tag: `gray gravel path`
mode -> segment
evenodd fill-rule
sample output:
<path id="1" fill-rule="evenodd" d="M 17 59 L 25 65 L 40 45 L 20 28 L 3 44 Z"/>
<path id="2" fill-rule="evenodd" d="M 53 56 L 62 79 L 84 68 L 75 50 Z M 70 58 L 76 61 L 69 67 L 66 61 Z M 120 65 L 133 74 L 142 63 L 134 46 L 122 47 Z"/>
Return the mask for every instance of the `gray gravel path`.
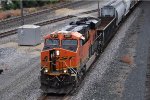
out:
<path id="1" fill-rule="evenodd" d="M 150 44 L 150 27 L 149 29 L 150 23 L 150 18 L 147 16 L 150 16 L 150 2 L 147 1 L 143 2 L 141 6 L 142 6 L 141 11 L 142 9 L 142 14 L 140 16 L 137 21 L 136 28 L 133 28 L 137 30 L 136 34 L 137 36 L 136 45 L 137 45 L 135 49 L 136 49 L 135 62 L 136 66 L 133 70 L 129 75 L 126 81 L 124 94 L 123 95 L 123 100 L 144 100 L 145 92 L 145 79 L 146 69 L 149 61 L 147 61 L 148 55 L 149 55 L 148 48 L 150 47 L 149 42 Z"/>
<path id="2" fill-rule="evenodd" d="M 123 91 L 126 90 L 126 83 L 131 85 L 127 80 L 129 76 L 130 78 L 130 73 L 134 72 L 134 68 L 135 70 L 137 67 L 135 61 L 134 62 L 136 55 L 136 48 L 137 40 L 137 35 L 139 32 L 139 24 L 137 24 L 139 21 L 140 16 L 142 13 L 142 9 L 143 5 L 139 7 L 138 7 L 120 28 L 119 30 L 104 52 L 98 60 L 97 64 L 90 72 L 82 83 L 82 85 L 80 89 L 77 91 L 80 91 L 71 98 L 74 100 L 119 100 L 126 99 L 123 94 L 129 92 Z M 130 55 L 130 60 L 134 60 L 132 64 L 128 64 L 121 61 L 121 60 L 124 55 Z M 140 77 L 144 78 L 144 76 L 140 76 L 137 72 L 136 75 L 132 76 L 142 83 L 143 83 L 144 80 L 140 80 L 136 77 Z M 136 86 L 140 87 L 136 90 L 144 89 L 143 84 L 141 84 Z M 129 97 L 127 100 L 143 100 L 140 98 L 133 99 Z M 143 93 L 143 91 L 138 92 L 141 93 Z M 139 68 L 138 71 L 141 71 Z M 136 84 L 136 81 L 133 83 Z M 142 94 L 141 95 L 137 94 L 137 95 L 141 96 Z M 128 89 L 130 89 L 130 87 L 127 88 Z M 134 88 L 132 88 L 134 92 Z M 133 81 L 135 80 L 130 79 Z M 144 73 L 142 72 L 141 72 L 142 74 Z M 139 63 L 139 58 L 138 61 Z"/>

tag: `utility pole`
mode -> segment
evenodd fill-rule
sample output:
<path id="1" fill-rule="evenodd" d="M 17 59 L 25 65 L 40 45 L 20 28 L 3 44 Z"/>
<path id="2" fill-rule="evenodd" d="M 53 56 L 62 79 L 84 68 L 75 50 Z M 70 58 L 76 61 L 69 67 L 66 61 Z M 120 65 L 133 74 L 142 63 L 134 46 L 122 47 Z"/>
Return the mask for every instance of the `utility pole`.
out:
<path id="1" fill-rule="evenodd" d="M 98 16 L 100 19 L 100 11 L 99 0 L 98 1 Z"/>
<path id="2" fill-rule="evenodd" d="M 23 26 L 24 25 L 24 21 L 23 10 L 23 2 L 22 1 L 24 0 L 20 0 L 20 4 L 21 14 L 21 25 Z"/>

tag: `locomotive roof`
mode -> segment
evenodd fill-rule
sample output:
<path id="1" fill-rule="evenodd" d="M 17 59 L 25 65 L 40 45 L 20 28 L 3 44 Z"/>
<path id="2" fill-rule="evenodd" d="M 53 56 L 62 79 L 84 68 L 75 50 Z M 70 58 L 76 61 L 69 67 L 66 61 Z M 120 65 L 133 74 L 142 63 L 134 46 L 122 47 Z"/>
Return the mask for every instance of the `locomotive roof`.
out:
<path id="1" fill-rule="evenodd" d="M 78 18 L 76 21 L 69 23 L 71 24 L 64 27 L 64 28 L 58 31 L 56 31 L 50 34 L 54 34 L 60 33 L 63 34 L 71 34 L 77 37 L 83 38 L 82 35 L 83 32 L 84 34 L 86 29 L 87 31 L 90 27 L 91 22 L 93 25 L 93 22 L 95 26 L 96 26 L 100 25 L 100 21 L 101 23 L 100 19 L 92 17 L 86 17 L 82 18 Z M 50 37 L 50 35 L 49 33 L 48 35 L 44 36 L 45 39 Z"/>
<path id="2" fill-rule="evenodd" d="M 94 23 L 95 25 L 99 23 L 100 23 L 100 19 L 92 17 L 82 17 L 84 18 L 79 18 L 75 21 L 70 23 L 70 25 L 68 25 L 62 29 L 62 31 L 66 31 L 79 32 L 85 29 L 88 29 L 89 28 L 91 23 Z"/>
<path id="3" fill-rule="evenodd" d="M 81 26 L 75 25 L 70 25 L 66 26 L 63 30 L 62 28 L 62 31 L 68 31 L 75 32 L 79 32 L 84 29 L 89 27 L 87 26 L 89 25 L 79 25 Z"/>

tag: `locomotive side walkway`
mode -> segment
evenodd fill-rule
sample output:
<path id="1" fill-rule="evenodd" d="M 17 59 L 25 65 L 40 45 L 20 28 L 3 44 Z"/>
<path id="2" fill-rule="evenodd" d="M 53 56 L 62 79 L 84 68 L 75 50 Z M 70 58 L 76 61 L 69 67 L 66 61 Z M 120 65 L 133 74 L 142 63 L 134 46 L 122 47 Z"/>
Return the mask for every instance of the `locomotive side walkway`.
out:
<path id="1" fill-rule="evenodd" d="M 150 16 L 150 2 L 142 2 L 131 14 L 129 17 L 120 28 L 119 30 L 104 52 L 98 60 L 97 65 L 93 67 L 91 71 L 90 71 L 85 79 L 82 83 L 82 87 L 77 91 L 80 91 L 71 98 L 74 100 L 144 100 L 145 94 L 145 80 L 147 64 L 148 63 L 147 59 L 149 54 L 148 53 L 148 48 L 150 47 L 149 42 L 150 44 L 150 31 L 149 24 L 150 20 L 148 16 Z"/>

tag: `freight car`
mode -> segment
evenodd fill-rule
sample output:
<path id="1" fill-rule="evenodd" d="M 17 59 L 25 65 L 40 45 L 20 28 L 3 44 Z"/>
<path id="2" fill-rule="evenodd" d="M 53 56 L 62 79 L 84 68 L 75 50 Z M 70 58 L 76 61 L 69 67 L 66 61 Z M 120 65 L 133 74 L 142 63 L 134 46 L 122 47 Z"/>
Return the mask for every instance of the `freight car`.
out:
<path id="1" fill-rule="evenodd" d="M 137 1 L 133 1 L 135 2 L 131 5 L 132 1 L 131 3 L 131 0 L 128 0 L 128 2 L 126 1 L 125 3 L 125 0 L 119 0 L 115 2 L 113 2 L 101 8 L 101 14 L 100 12 L 101 16 L 100 14 L 101 23 L 100 27 L 97 30 L 98 37 L 100 34 L 101 36 L 101 48 L 102 52 L 103 50 L 110 40 L 114 35 L 115 31 L 118 29 L 121 22 L 122 20 L 123 22 L 123 19 L 127 17 L 127 15 L 129 12 L 130 11 L 133 9 L 138 2 Z M 124 5 L 129 5 L 130 3 L 130 7 Z"/>
<path id="2" fill-rule="evenodd" d="M 127 10 L 131 9 L 132 6 L 128 7 L 123 4 L 126 2 L 118 0 L 120 1 L 112 2 L 112 3 L 101 8 L 101 17 L 99 18 L 90 17 L 78 18 L 78 20 L 70 23 L 71 24 L 67 26 L 62 29 L 62 30 L 54 32 L 45 36 L 44 39 L 45 40 L 43 49 L 41 53 L 41 77 L 40 75 L 41 83 L 41 89 L 46 93 L 67 93 L 72 87 L 76 87 L 78 83 L 94 61 L 104 49 L 114 35 L 116 30 L 117 30 L 119 24 L 129 11 Z"/>

